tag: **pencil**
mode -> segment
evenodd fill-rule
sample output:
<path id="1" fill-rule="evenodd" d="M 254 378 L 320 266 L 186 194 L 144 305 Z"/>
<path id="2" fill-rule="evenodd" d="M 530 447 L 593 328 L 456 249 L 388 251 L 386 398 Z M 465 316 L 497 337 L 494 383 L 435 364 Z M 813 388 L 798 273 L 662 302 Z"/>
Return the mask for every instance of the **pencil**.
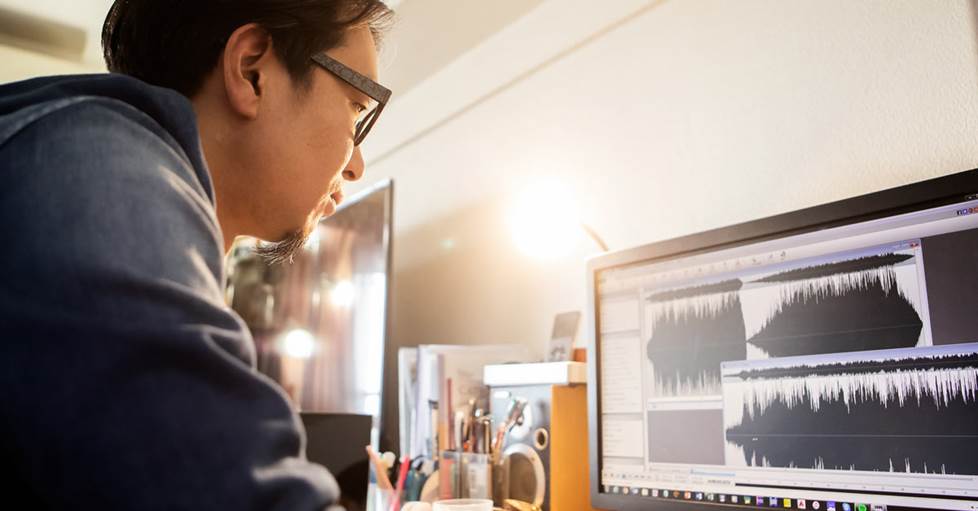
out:
<path id="1" fill-rule="evenodd" d="M 407 474 L 412 460 L 407 456 L 402 457 L 399 469 L 399 473 L 396 487 L 388 511 L 399 511 L 401 494 L 404 488 Z"/>
<path id="2" fill-rule="evenodd" d="M 366 446 L 366 451 L 373 465 L 376 476 L 378 487 L 383 490 L 388 490 L 392 489 L 392 486 L 388 476 L 388 470 L 386 465 L 377 453 L 373 449 L 371 445 Z"/>

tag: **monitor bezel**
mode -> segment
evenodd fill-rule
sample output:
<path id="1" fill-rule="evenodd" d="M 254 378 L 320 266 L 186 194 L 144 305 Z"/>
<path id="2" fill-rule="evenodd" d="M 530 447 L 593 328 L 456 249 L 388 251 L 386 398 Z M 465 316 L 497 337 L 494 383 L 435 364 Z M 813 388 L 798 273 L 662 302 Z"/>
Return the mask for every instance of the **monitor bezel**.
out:
<path id="1" fill-rule="evenodd" d="M 972 169 L 820 205 L 684 236 L 605 254 L 590 259 L 587 264 L 587 312 L 589 329 L 588 348 L 588 406 L 590 486 L 591 503 L 594 508 L 625 511 L 643 509 L 688 511 L 701 502 L 673 501 L 635 496 L 601 493 L 600 410 L 600 351 L 597 341 L 599 328 L 595 291 L 597 278 L 601 271 L 632 264 L 718 250 L 867 221 L 963 201 L 978 199 L 978 169 Z"/>

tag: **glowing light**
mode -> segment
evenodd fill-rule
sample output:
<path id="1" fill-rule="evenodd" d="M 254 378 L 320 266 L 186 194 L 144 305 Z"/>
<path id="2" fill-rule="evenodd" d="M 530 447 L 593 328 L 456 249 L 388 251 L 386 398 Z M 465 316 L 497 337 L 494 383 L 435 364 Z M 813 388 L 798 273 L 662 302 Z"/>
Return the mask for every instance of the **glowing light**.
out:
<path id="1" fill-rule="evenodd" d="M 280 345 L 280 351 L 284 354 L 291 357 L 303 359 L 307 359 L 311 357 L 315 348 L 315 339 L 310 332 L 303 329 L 295 329 L 288 332 L 283 338 Z"/>
<path id="2" fill-rule="evenodd" d="M 332 289 L 330 297 L 333 304 L 339 307 L 348 307 L 353 304 L 356 292 L 355 288 L 350 281 L 340 281 Z"/>
<path id="3" fill-rule="evenodd" d="M 526 187 L 518 197 L 510 211 L 509 219 L 516 245 L 526 254 L 543 259 L 551 259 L 569 254 L 583 234 L 578 207 L 574 200 L 574 194 L 566 184 L 556 180 L 541 180 Z"/>

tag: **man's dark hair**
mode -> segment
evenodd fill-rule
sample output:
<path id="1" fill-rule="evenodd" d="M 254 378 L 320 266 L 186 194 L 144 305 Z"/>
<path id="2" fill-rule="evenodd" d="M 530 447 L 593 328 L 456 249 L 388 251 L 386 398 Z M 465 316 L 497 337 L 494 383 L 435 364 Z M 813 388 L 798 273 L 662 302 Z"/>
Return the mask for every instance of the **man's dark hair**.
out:
<path id="1" fill-rule="evenodd" d="M 228 39 L 237 28 L 250 23 L 258 24 L 270 33 L 275 52 L 282 59 L 291 77 L 301 84 L 306 83 L 313 63 L 309 60 L 314 54 L 336 47 L 341 43 L 347 29 L 360 26 L 369 26 L 376 40 L 393 13 L 381 0 L 115 0 L 104 22 L 102 33 L 103 55 L 109 71 L 130 75 L 151 84 L 174 89 L 189 97 L 200 89 L 207 75 L 214 69 Z"/>

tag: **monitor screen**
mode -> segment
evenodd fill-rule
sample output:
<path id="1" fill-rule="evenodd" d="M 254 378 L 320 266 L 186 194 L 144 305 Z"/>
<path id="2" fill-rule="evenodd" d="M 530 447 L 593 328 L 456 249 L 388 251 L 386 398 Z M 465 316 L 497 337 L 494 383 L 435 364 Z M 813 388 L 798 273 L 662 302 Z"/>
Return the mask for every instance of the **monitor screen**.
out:
<path id="1" fill-rule="evenodd" d="M 606 256 L 590 263 L 594 326 L 592 387 L 592 493 L 597 506 L 619 509 L 692 509 L 696 505 L 836 511 L 923 509 L 978 509 L 978 194 L 978 170 L 867 196 Z"/>

